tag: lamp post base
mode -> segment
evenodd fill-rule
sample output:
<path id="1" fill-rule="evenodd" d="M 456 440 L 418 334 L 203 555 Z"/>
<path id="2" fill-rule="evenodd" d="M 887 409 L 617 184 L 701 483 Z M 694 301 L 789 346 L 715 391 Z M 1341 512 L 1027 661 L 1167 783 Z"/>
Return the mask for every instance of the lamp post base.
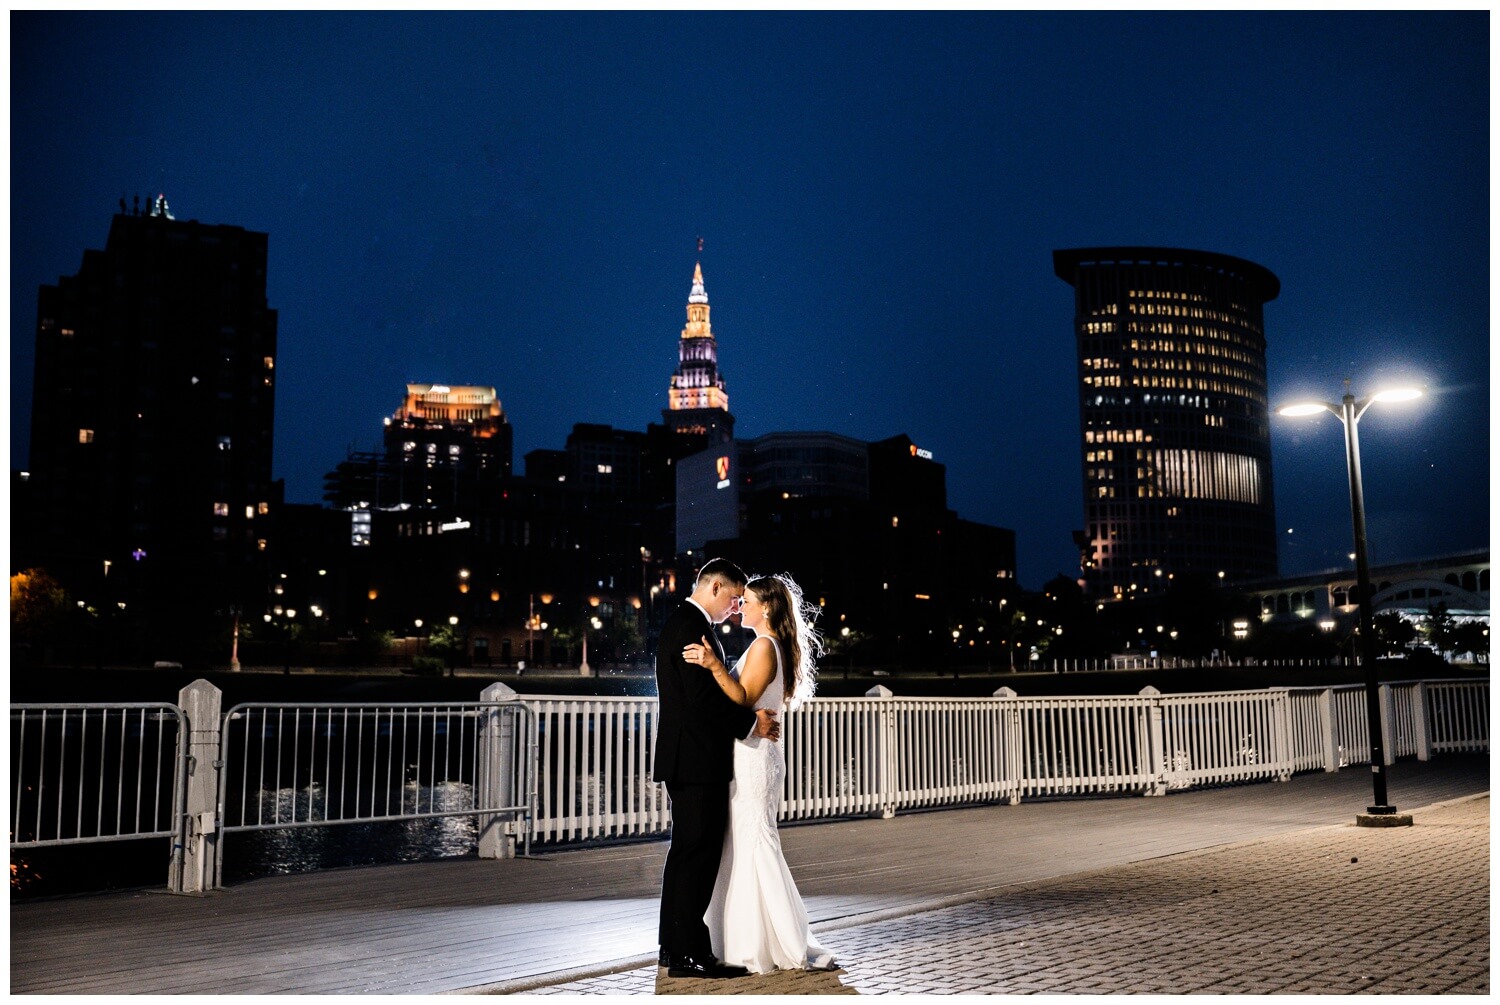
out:
<path id="1" fill-rule="evenodd" d="M 1414 825 L 1412 815 L 1398 813 L 1396 807 L 1392 806 L 1381 805 L 1367 807 L 1367 812 L 1356 816 L 1356 825 L 1364 827 L 1401 827 Z"/>

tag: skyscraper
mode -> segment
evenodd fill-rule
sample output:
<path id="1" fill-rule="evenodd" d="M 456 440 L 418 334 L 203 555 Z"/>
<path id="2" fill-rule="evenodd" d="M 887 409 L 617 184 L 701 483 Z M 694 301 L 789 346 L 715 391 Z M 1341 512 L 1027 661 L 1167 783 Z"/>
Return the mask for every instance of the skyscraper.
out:
<path id="1" fill-rule="evenodd" d="M 1078 536 L 1084 580 L 1091 594 L 1102 600 L 1161 591 L 1168 579 L 1189 574 L 1214 581 L 1274 575 L 1277 568 L 1267 397 L 1263 305 L 1279 294 L 1279 280 L 1262 266 L 1224 254 L 1152 247 L 1114 247 L 1054 251 L 1054 273 L 1074 287 L 1086 527 Z"/>
<path id="2" fill-rule="evenodd" d="M 263 559 L 280 490 L 271 477 L 277 315 L 266 299 L 267 235 L 237 227 L 176 220 L 161 195 L 148 211 L 114 215 L 104 251 L 87 250 L 78 274 L 40 288 L 30 464 L 35 520 L 24 531 L 30 551 L 73 595 L 109 611 L 126 610 L 150 655 L 163 657 L 215 614 L 226 616 L 222 640 L 227 657 L 229 609 L 264 599 Z"/>
<path id="3" fill-rule="evenodd" d="M 947 507 L 945 466 L 903 434 L 872 443 L 825 431 L 782 431 L 712 447 L 677 463 L 677 548 L 685 575 L 706 555 L 725 555 L 748 569 L 764 571 L 792 570 L 809 599 L 824 607 L 824 635 L 846 629 L 881 638 L 883 660 L 919 660 L 951 657 L 953 626 L 993 619 L 1015 578 L 1015 533 L 962 519 Z"/>
<path id="4" fill-rule="evenodd" d="M 696 264 L 687 307 L 687 324 L 681 333 L 679 345 L 679 364 L 671 377 L 668 408 L 663 410 L 663 421 L 672 432 L 704 435 L 710 444 L 732 440 L 734 419 L 730 413 L 725 383 L 717 363 L 717 343 L 710 324 L 710 308 L 700 264 Z"/>

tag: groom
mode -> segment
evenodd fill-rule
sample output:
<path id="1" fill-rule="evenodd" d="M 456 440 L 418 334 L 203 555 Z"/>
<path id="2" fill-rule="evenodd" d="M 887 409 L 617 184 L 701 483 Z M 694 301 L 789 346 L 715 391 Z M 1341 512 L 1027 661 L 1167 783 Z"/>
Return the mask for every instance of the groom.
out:
<path id="1" fill-rule="evenodd" d="M 660 962 L 672 977 L 739 977 L 749 972 L 744 968 L 725 964 L 714 958 L 704 914 L 712 898 L 727 827 L 734 740 L 754 735 L 774 739 L 780 732 L 772 711 L 755 712 L 731 702 L 707 672 L 683 659 L 683 647 L 709 638 L 721 662 L 724 654 L 713 628 L 737 610 L 748 580 L 738 566 L 724 559 L 713 559 L 700 569 L 691 596 L 666 619 L 656 653 L 656 674 L 659 703 L 658 733 L 652 772 L 653 780 L 666 783 L 672 814 L 672 834 L 663 875 L 659 932 Z"/>

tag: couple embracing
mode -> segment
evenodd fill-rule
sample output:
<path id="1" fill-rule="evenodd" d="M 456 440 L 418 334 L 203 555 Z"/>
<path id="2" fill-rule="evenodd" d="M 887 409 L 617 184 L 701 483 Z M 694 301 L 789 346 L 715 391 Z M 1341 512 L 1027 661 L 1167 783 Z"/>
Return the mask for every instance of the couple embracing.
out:
<path id="1" fill-rule="evenodd" d="M 777 825 L 785 768 L 778 716 L 813 693 L 814 660 L 822 650 L 796 584 L 783 575 L 748 579 L 732 562 L 717 558 L 701 567 L 691 595 L 664 624 L 655 661 L 660 713 L 652 778 L 666 784 L 673 817 L 671 842 L 663 874 L 658 960 L 671 977 L 735 977 L 781 969 L 830 969 L 833 956 L 812 937 L 805 907 L 782 854 Z M 756 637 L 733 668 L 726 667 L 714 627 L 738 611 Z"/>

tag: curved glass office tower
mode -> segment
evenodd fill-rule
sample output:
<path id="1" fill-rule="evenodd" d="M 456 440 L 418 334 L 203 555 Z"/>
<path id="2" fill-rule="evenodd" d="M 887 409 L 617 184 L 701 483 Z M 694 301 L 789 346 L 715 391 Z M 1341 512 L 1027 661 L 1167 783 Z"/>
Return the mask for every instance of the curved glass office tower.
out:
<path id="1" fill-rule="evenodd" d="M 1279 294 L 1279 281 L 1270 271 L 1249 261 L 1218 253 L 1149 247 L 1114 247 L 1054 251 L 1054 272 L 1074 287 L 1086 525 L 1079 539 L 1083 577 L 1091 595 L 1103 600 L 1161 591 L 1169 578 L 1188 573 L 1224 581 L 1276 574 L 1277 566 L 1267 399 L 1263 305 Z"/>

